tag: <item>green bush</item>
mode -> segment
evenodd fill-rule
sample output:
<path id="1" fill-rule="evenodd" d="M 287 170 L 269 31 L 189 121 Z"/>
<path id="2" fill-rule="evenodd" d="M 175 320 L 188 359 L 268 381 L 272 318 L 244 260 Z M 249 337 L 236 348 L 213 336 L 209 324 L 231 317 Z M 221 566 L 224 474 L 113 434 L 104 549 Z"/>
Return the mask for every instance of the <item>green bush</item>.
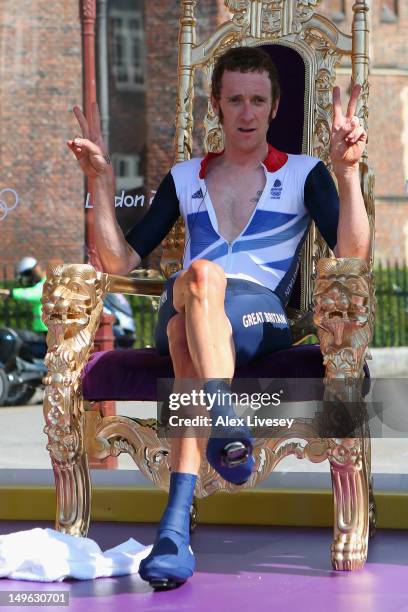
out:
<path id="1" fill-rule="evenodd" d="M 152 297 L 128 295 L 126 296 L 130 303 L 133 311 L 136 329 L 136 338 L 135 347 L 139 348 L 144 347 L 150 347 L 154 346 L 154 331 L 156 324 L 159 301 L 159 297 Z"/>
<path id="2" fill-rule="evenodd" d="M 392 268 L 388 263 L 387 268 L 380 265 L 374 270 L 375 280 L 376 298 L 377 300 L 375 322 L 374 336 L 372 346 L 377 347 L 407 346 L 408 342 L 408 270 L 405 266 L 400 268 L 396 263 Z"/>
<path id="3" fill-rule="evenodd" d="M 21 329 L 32 329 L 32 320 L 33 318 L 30 304 L 27 302 L 18 302 L 12 299 L 6 297 L 0 296 L 0 327 L 9 327 Z M 2 288 L 11 288 L 15 286 L 15 281 L 4 281 L 0 284 Z"/>

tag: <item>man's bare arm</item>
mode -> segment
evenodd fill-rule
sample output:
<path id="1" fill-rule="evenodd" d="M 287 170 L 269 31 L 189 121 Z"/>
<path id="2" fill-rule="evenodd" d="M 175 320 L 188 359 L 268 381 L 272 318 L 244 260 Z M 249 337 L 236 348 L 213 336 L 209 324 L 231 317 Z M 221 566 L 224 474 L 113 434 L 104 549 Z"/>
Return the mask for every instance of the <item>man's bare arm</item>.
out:
<path id="1" fill-rule="evenodd" d="M 359 169 L 358 167 L 349 172 L 340 172 L 336 173 L 338 185 L 340 203 L 339 218 L 337 236 L 337 244 L 335 250 L 336 257 L 357 257 L 363 259 L 368 260 L 370 255 L 370 229 L 360 185 Z"/>
<path id="2" fill-rule="evenodd" d="M 84 174 L 92 181 L 94 204 L 94 220 L 95 246 L 105 272 L 116 274 L 126 274 L 139 265 L 141 259 L 132 247 L 128 244 L 116 219 L 114 203 L 115 191 L 115 178 L 101 133 L 101 125 L 98 105 L 94 103 L 91 109 L 91 117 L 89 123 L 80 108 L 76 106 L 73 111 L 82 131 L 82 138 L 76 138 L 67 142 L 68 147 L 72 150 Z"/>
<path id="3" fill-rule="evenodd" d="M 140 257 L 127 242 L 119 225 L 116 219 L 114 203 L 115 192 L 113 172 L 109 171 L 93 179 L 95 245 L 105 272 L 116 274 L 127 274 L 139 265 L 141 261 Z"/>
<path id="4" fill-rule="evenodd" d="M 337 257 L 356 257 L 369 260 L 371 242 L 369 223 L 360 186 L 359 171 L 359 161 L 364 150 L 367 138 L 364 129 L 360 126 L 358 118 L 354 114 L 361 89 L 360 85 L 355 85 L 352 90 L 346 114 L 343 116 L 339 88 L 335 87 L 333 91 L 333 121 L 330 152 L 333 168 L 338 184 L 340 203 L 339 220 L 337 234 L 337 244 L 334 252 Z"/>

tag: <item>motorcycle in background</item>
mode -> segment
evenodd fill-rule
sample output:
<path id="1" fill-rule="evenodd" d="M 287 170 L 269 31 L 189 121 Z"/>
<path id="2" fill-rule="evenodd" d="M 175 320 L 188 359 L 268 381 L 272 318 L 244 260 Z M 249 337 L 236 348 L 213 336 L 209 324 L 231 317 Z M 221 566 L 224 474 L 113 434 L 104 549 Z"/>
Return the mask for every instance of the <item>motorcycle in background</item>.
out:
<path id="1" fill-rule="evenodd" d="M 34 394 L 37 388 L 42 388 L 42 379 L 47 372 L 44 361 L 47 348 L 44 338 L 40 335 L 28 330 L 18 330 L 8 327 L 0 328 L 0 405 L 22 405 L 27 404 Z M 2 381 L 3 383 L 3 394 L 1 393 Z"/>
<path id="2" fill-rule="evenodd" d="M 43 389 L 42 379 L 48 373 L 43 361 L 47 350 L 45 340 L 40 334 L 27 330 L 17 330 L 10 327 L 0 328 L 0 406 L 13 405 L 25 405 L 32 398 L 37 388 Z M 114 346 L 119 349 L 131 348 L 135 341 L 135 326 L 132 309 L 127 299 L 121 294 L 108 294 L 104 301 L 104 311 L 115 316 L 113 330 L 115 339 Z"/>

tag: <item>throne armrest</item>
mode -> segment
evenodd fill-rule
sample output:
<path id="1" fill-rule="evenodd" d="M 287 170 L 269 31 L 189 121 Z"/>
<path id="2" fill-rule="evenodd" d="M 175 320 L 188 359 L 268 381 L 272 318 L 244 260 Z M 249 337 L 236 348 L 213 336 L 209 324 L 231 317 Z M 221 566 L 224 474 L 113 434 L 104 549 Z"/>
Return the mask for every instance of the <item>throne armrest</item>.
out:
<path id="1" fill-rule="evenodd" d="M 160 296 L 164 289 L 165 280 L 161 278 L 142 278 L 132 275 L 126 276 L 110 274 L 106 274 L 107 288 L 107 293 L 122 293 L 134 295 L 149 296 Z"/>
<path id="2" fill-rule="evenodd" d="M 72 384 L 78 380 L 93 347 L 103 308 L 103 298 L 108 293 L 123 293 L 148 296 L 158 296 L 162 293 L 165 281 L 160 278 L 140 278 L 136 275 L 124 276 L 96 271 L 90 264 L 64 264 L 48 268 L 42 296 L 43 320 L 48 328 L 47 340 L 48 352 L 46 358 L 46 364 L 49 370 L 49 385 L 54 374 Z"/>

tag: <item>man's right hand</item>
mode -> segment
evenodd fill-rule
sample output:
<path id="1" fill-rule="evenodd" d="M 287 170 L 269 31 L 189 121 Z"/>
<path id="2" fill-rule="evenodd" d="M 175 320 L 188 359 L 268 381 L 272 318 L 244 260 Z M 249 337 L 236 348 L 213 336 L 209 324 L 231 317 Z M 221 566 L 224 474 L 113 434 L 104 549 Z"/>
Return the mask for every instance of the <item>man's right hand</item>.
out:
<path id="1" fill-rule="evenodd" d="M 102 138 L 100 116 L 97 103 L 93 103 L 91 107 L 91 117 L 89 123 L 79 107 L 75 106 L 73 110 L 82 132 L 82 137 L 76 137 L 72 140 L 67 141 L 67 145 L 74 154 L 85 175 L 89 178 L 95 178 L 108 172 L 110 162 L 105 145 Z"/>

